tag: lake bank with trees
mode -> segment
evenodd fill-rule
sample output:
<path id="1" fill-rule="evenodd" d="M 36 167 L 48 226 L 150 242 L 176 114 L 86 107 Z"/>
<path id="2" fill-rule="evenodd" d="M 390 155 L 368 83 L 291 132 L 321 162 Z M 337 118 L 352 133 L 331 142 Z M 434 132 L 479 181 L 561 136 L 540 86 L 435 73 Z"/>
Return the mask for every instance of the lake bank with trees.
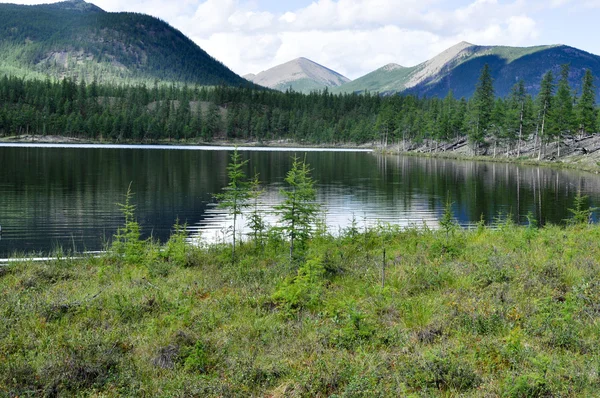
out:
<path id="1" fill-rule="evenodd" d="M 386 151 L 397 150 L 422 153 L 455 152 L 462 156 L 520 159 L 525 158 L 540 161 L 578 163 L 571 160 L 577 157 L 594 159 L 599 147 L 596 133 L 600 128 L 600 119 L 595 96 L 593 77 L 589 71 L 583 77 L 581 93 L 574 93 L 569 85 L 569 66 L 564 65 L 557 79 L 551 70 L 545 75 L 538 95 L 534 97 L 527 92 L 526 82 L 518 82 L 506 98 L 495 96 L 489 68 L 484 66 L 473 98 L 455 98 L 451 92 L 444 98 L 420 98 L 410 95 L 380 96 L 376 93 L 331 94 L 327 90 L 306 95 L 289 91 L 284 93 L 250 88 L 147 85 L 120 86 L 65 79 L 57 82 L 25 79 L 5 76 L 0 81 L 0 141 L 178 144 L 236 145 L 382 148 Z M 591 169 L 596 160 L 583 162 L 585 169 Z"/>

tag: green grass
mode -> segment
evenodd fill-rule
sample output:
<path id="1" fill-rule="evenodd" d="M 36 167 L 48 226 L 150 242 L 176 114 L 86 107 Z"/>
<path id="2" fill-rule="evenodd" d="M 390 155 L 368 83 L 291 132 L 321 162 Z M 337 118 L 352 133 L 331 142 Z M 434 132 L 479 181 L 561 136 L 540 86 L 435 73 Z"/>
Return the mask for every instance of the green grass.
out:
<path id="1" fill-rule="evenodd" d="M 571 397 L 600 395 L 600 226 L 585 226 L 533 228 L 505 224 L 498 228 L 455 232 L 378 228 L 363 234 L 350 233 L 337 239 L 323 234 L 310 241 L 301 257 L 290 265 L 286 243 L 273 237 L 261 249 L 248 242 L 238 248 L 236 264 L 231 264 L 230 246 L 188 247 L 179 232 L 165 247 L 145 241 L 137 256 L 124 256 L 113 250 L 101 258 L 13 264 L 0 270 L 0 396 L 301 396 L 436 396 Z M 387 255 L 386 285 L 381 287 L 381 261 L 384 247 Z"/>

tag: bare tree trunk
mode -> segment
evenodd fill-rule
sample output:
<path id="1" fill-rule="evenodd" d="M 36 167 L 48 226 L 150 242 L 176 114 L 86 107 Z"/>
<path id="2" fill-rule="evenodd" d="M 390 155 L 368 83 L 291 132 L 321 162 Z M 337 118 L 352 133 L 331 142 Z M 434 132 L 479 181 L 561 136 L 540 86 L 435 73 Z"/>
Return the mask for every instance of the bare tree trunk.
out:
<path id="1" fill-rule="evenodd" d="M 523 129 L 524 109 L 524 102 L 522 102 L 522 104 L 520 116 L 520 125 L 518 142 L 517 157 L 520 157 L 521 155 L 521 146 Z"/>
<path id="2" fill-rule="evenodd" d="M 539 151 L 538 156 L 538 160 L 539 162 L 542 158 L 542 148 L 544 145 L 543 138 L 544 134 L 545 122 L 545 111 L 543 116 L 542 123 L 541 131 L 540 135 L 541 135 Z"/>

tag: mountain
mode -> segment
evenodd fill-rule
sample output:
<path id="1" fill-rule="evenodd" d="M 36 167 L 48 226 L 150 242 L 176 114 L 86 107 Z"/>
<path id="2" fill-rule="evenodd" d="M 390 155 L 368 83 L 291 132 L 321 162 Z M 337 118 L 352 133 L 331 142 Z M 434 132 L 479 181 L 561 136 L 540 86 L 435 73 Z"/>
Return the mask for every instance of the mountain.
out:
<path id="1" fill-rule="evenodd" d="M 332 90 L 334 92 L 353 92 L 368 91 L 389 94 L 399 92 L 421 95 L 443 97 L 451 90 L 456 97 L 469 97 L 473 95 L 482 68 L 487 63 L 491 69 L 496 95 L 506 96 L 518 80 L 523 79 L 530 94 L 537 94 L 543 75 L 551 69 L 558 79 L 561 65 L 571 64 L 570 83 L 575 90 L 581 90 L 581 82 L 585 69 L 590 69 L 596 77 L 600 78 L 600 57 L 565 45 L 559 45 L 528 47 L 480 46 L 462 42 L 450 48 L 432 59 L 413 67 L 404 67 L 394 64 L 387 65 L 360 78 Z M 600 87 L 599 80 L 595 86 Z"/>
<path id="2" fill-rule="evenodd" d="M 57 3 L 31 6 L 10 4 L 0 4 L 0 73 L 41 78 L 48 76 L 55 78 L 69 77 L 78 78 L 84 77 L 88 82 L 95 78 L 100 82 L 114 82 L 139 81 L 152 82 L 156 79 L 205 85 L 244 85 L 249 83 L 213 58 L 183 34 L 166 23 L 151 16 L 134 13 L 110 13 L 82 0 L 73 0 Z"/>
<path id="3" fill-rule="evenodd" d="M 339 86 L 350 81 L 349 79 L 334 71 L 305 58 L 299 58 L 286 63 L 272 68 L 262 72 L 257 75 L 251 74 L 246 75 L 245 78 L 259 85 L 270 88 L 282 91 L 289 89 L 299 92 L 308 93 L 317 90 Z"/>

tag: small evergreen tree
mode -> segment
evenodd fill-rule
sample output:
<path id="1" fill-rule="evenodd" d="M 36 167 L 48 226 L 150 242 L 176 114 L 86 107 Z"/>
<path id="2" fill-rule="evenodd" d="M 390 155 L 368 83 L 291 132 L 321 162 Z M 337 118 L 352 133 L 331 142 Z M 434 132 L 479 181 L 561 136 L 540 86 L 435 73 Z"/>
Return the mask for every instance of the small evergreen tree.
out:
<path id="1" fill-rule="evenodd" d="M 455 230 L 458 226 L 454 218 L 452 207 L 453 203 L 450 199 L 450 195 L 448 195 L 446 201 L 443 214 L 440 220 L 440 224 L 445 232 L 446 234 L 446 239 L 448 240 L 450 236 Z"/>
<path id="2" fill-rule="evenodd" d="M 253 202 L 252 204 L 253 208 L 248 218 L 248 226 L 252 232 L 252 236 L 254 241 L 257 246 L 262 246 L 264 236 L 266 229 L 266 224 L 262 213 L 259 206 L 259 198 L 265 191 L 261 189 L 258 172 L 256 173 L 250 184 L 250 198 Z"/>
<path id="3" fill-rule="evenodd" d="M 311 178 L 309 166 L 306 161 L 294 156 L 292 167 L 285 178 L 288 188 L 279 190 L 284 197 L 284 202 L 274 208 L 279 211 L 282 231 L 290 240 L 290 259 L 293 258 L 294 251 L 296 244 L 303 245 L 310 236 L 319 210 L 319 206 L 315 203 L 316 197 L 316 191 L 314 187 L 314 180 Z"/>
<path id="4" fill-rule="evenodd" d="M 140 238 L 141 236 L 140 227 L 135 218 L 135 212 L 136 206 L 132 204 L 133 194 L 130 183 L 125 198 L 125 203 L 118 205 L 124 217 L 124 225 L 118 229 L 112 244 L 112 252 L 120 258 L 129 263 L 139 263 L 142 259 L 144 248 L 144 243 Z"/>
<path id="5" fill-rule="evenodd" d="M 571 219 L 566 220 L 569 225 L 577 225 L 588 224 L 592 222 L 592 218 L 593 214 L 597 209 L 592 207 L 586 207 L 586 203 L 588 198 L 587 196 L 582 196 L 579 190 L 574 200 L 574 208 L 569 208 L 568 210 L 572 215 Z"/>
<path id="6" fill-rule="evenodd" d="M 233 228 L 232 261 L 235 262 L 236 237 L 237 231 L 237 222 L 238 216 L 242 214 L 244 208 L 248 206 L 248 201 L 251 197 L 250 192 L 250 186 L 246 179 L 244 168 L 247 164 L 248 160 L 243 161 L 236 147 L 231 156 L 231 160 L 227 167 L 228 177 L 229 181 L 227 186 L 223 189 L 223 193 L 214 195 L 215 199 L 219 202 L 218 207 L 229 210 L 229 214 L 233 216 Z"/>

